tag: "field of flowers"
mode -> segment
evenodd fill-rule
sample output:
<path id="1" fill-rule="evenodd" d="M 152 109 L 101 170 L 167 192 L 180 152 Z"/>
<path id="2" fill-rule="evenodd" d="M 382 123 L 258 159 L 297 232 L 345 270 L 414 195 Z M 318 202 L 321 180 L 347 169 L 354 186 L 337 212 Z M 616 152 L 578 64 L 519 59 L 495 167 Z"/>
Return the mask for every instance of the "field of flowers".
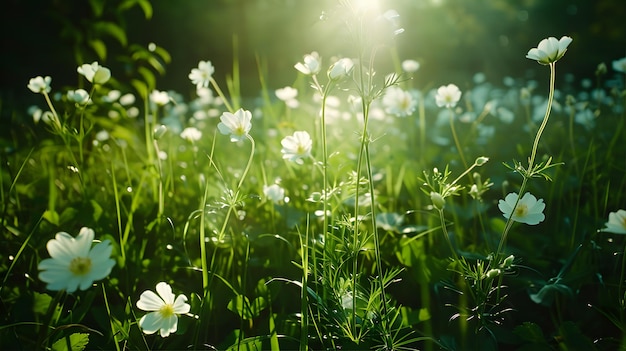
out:
<path id="1" fill-rule="evenodd" d="M 283 69 L 292 72 L 293 84 L 278 88 L 258 56 L 258 77 L 262 90 L 258 96 L 243 96 L 238 63 L 218 82 L 216 74 L 221 68 L 206 60 L 189 69 L 190 96 L 157 85 L 155 75 L 172 60 L 167 50 L 154 44 L 134 50 L 137 63 L 131 75 L 119 73 L 97 60 L 66 69 L 78 78 L 76 87 L 59 87 L 44 72 L 24 83 L 24 94 L 37 94 L 40 103 L 28 109 L 29 129 L 14 128 L 11 139 L 2 140 L 0 274 L 0 348 L 10 350 L 374 350 L 626 350 L 626 130 L 626 58 L 608 58 L 597 66 L 595 76 L 575 79 L 559 69 L 560 60 L 577 60 L 566 51 L 577 42 L 565 32 L 541 39 L 526 54 L 528 67 L 540 68 L 538 79 L 508 78 L 501 83 L 489 82 L 483 73 L 475 73 L 471 82 L 421 82 L 419 74 L 425 67 L 413 57 L 399 58 L 393 41 L 404 31 L 397 11 L 346 0 L 337 2 L 351 56 L 326 57 L 312 51 Z M 378 56 L 396 57 L 394 71 L 377 71 Z"/>

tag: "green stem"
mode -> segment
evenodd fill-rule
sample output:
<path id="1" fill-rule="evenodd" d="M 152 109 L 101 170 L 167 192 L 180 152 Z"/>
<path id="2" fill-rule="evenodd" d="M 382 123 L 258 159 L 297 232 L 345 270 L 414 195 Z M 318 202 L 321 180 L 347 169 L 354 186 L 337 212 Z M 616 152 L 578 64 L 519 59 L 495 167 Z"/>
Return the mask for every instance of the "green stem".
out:
<path id="1" fill-rule="evenodd" d="M 464 167 L 465 168 L 467 169 L 467 163 L 461 146 L 454 126 L 454 114 L 453 110 L 449 107 L 450 115 L 450 125 L 453 138 L 455 142 L 456 147 L 459 154 Z"/>
<path id="2" fill-rule="evenodd" d="M 241 188 L 246 177 L 250 169 L 253 159 L 255 151 L 255 144 L 254 140 L 250 135 L 246 135 L 248 139 L 251 143 L 251 150 L 249 158 L 245 168 L 239 181 L 236 189 L 233 195 L 232 203 L 230 203 L 228 208 L 227 213 L 219 233 L 218 236 L 218 241 L 222 241 L 224 238 L 224 234 L 232 212 L 234 210 L 236 203 L 236 199 L 238 199 Z"/>
<path id="3" fill-rule="evenodd" d="M 526 189 L 528 180 L 534 175 L 534 164 L 540 138 L 548 122 L 554 97 L 555 75 L 555 62 L 549 64 L 550 70 L 550 86 L 547 109 L 542 122 L 538 130 L 534 140 L 531 155 L 528 160 L 528 168 L 522 173 L 523 179 L 518 195 L 517 199 L 510 216 L 507 220 L 496 254 L 496 258 L 501 254 L 505 244 L 508 233 L 513 223 L 512 217 L 517 206 Z"/>
<path id="4" fill-rule="evenodd" d="M 438 211 L 441 225 L 442 231 L 453 256 L 455 262 L 458 262 L 459 258 L 453 245 L 448 233 L 446 226 L 444 213 L 443 209 L 437 209 Z"/>
<path id="5" fill-rule="evenodd" d="M 226 97 L 213 77 L 211 77 L 210 80 L 211 85 L 213 86 L 216 91 L 218 95 L 222 100 L 227 109 L 230 113 L 234 113 L 235 111 L 232 107 L 228 101 Z"/>

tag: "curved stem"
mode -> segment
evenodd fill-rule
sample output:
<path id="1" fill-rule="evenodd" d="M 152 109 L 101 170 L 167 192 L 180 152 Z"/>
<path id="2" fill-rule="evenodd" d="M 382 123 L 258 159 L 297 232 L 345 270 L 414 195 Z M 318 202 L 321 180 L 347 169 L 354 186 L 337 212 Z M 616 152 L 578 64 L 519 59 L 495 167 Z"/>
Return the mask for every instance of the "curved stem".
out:
<path id="1" fill-rule="evenodd" d="M 518 195 L 517 199 L 510 216 L 507 220 L 498 248 L 496 252 L 496 257 L 499 257 L 504 247 L 508 233 L 513 223 L 512 217 L 521 197 L 522 197 L 526 188 L 528 181 L 534 174 L 534 163 L 540 138 L 547 124 L 549 118 L 554 96 L 555 74 L 555 63 L 550 63 L 549 66 L 551 71 L 550 78 L 550 82 L 548 102 L 547 108 L 541 125 L 536 134 L 530 156 L 528 162 L 528 166 L 523 174 L 522 172 L 523 180 Z"/>
<path id="2" fill-rule="evenodd" d="M 462 148 L 458 139 L 454 125 L 454 114 L 453 110 L 449 107 L 450 115 L 450 125 L 452 133 L 453 138 L 455 142 L 456 147 L 459 154 L 464 167 L 465 168 L 467 169 L 467 164 Z"/>
<path id="3" fill-rule="evenodd" d="M 446 226 L 444 214 L 443 209 L 438 209 L 438 211 L 440 219 L 441 226 L 444 236 L 453 256 L 455 262 L 458 262 L 459 259 L 455 249 L 449 236 Z"/>
<path id="4" fill-rule="evenodd" d="M 251 143 L 251 150 L 249 158 L 245 168 L 235 190 L 227 211 L 226 216 L 223 223 L 219 233 L 218 234 L 218 241 L 222 241 L 229 219 L 234 208 L 236 203 L 236 199 L 238 199 L 240 190 L 247 175 L 250 169 L 253 159 L 255 151 L 255 144 L 254 140 L 250 135 L 246 135 L 248 139 Z"/>
<path id="5" fill-rule="evenodd" d="M 222 91 L 219 87 L 219 86 L 213 77 L 211 77 L 210 80 L 211 85 L 213 86 L 216 91 L 218 95 L 222 100 L 224 104 L 230 113 L 234 113 L 235 112 Z"/>

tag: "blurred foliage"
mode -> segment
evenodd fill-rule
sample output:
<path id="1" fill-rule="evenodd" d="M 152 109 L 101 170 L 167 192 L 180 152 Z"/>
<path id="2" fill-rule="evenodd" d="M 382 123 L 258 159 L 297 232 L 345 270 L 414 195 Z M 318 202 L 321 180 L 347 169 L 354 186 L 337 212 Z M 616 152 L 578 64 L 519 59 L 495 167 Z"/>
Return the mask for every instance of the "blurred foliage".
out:
<path id="1" fill-rule="evenodd" d="M 1 91 L 21 92 L 28 78 L 41 74 L 55 76 L 55 80 L 68 84 L 59 73 L 66 62 L 83 63 L 97 59 L 116 60 L 127 42 L 143 45 L 153 42 L 169 51 L 176 60 L 163 80 L 162 85 L 181 92 L 192 89 L 185 76 L 201 60 L 212 60 L 220 72 L 229 72 L 233 61 L 233 36 L 236 36 L 245 94 L 256 95 L 259 90 L 255 54 L 264 59 L 273 82 L 289 84 L 293 73 L 288 70 L 306 53 L 316 50 L 323 54 L 351 56 L 349 50 L 343 45 L 341 33 L 331 25 L 338 1 L 254 0 L 189 0 L 185 1 L 151 0 L 84 1 L 6 0 L 4 6 L 12 11 L 2 11 L 0 22 L 3 35 L 2 46 L 7 54 L 0 58 Z M 626 54 L 626 8 L 621 0 L 394 0 L 382 2 L 384 7 L 397 9 L 405 32 L 397 38 L 399 57 L 419 59 L 423 67 L 418 78 L 422 82 L 436 84 L 452 81 L 462 84 L 468 81 L 471 74 L 482 71 L 495 82 L 505 76 L 519 76 L 528 68 L 536 69 L 524 57 L 528 49 L 536 45 L 543 37 L 569 35 L 575 39 L 570 49 L 577 58 L 563 61 L 562 67 L 578 75 L 592 76 L 596 66 L 603 61 L 616 59 Z M 390 59 L 379 57 L 378 62 Z"/>

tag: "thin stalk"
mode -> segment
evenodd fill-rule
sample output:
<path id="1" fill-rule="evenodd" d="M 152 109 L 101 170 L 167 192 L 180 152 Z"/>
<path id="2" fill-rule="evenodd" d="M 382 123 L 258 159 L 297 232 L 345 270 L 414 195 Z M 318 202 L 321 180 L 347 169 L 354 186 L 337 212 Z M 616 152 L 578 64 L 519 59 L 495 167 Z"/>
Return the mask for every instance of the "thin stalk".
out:
<path id="1" fill-rule="evenodd" d="M 249 158 L 238 184 L 233 196 L 235 200 L 239 198 L 239 194 L 244 181 L 250 169 L 253 159 L 255 151 L 255 144 L 254 139 L 250 135 L 246 135 L 248 139 L 251 143 L 251 149 Z M 229 204 L 226 216 L 223 223 L 219 233 L 218 234 L 218 241 L 222 241 L 226 228 L 228 222 L 235 205 L 234 201 L 233 203 Z"/>
<path id="2" fill-rule="evenodd" d="M 205 189 L 202 200 L 201 204 L 200 213 L 200 226 L 199 239 L 201 259 L 201 268 L 202 274 L 203 290 L 206 297 L 209 285 L 209 280 L 207 262 L 206 242 L 205 221 L 205 210 L 207 203 L 209 184 L 209 179 L 210 178 L 206 177 L 205 184 Z M 203 305 L 205 302 L 203 300 Z"/>
<path id="3" fill-rule="evenodd" d="M 450 120 L 449 118 L 452 135 L 457 149 L 457 151 L 458 151 L 462 161 L 464 168 L 468 168 L 467 163 L 461 146 L 455 129 L 454 122 L 454 114 L 453 110 L 449 107 L 450 115 Z"/>
<path id="4" fill-rule="evenodd" d="M 555 63 L 553 62 L 549 64 L 550 70 L 550 82 L 548 102 L 547 108 L 542 123 L 539 128 L 534 140 L 526 171 L 522 173 L 523 179 L 516 202 L 510 217 L 508 218 L 496 253 L 496 257 L 499 257 L 504 247 L 508 233 L 513 223 L 512 217 L 521 197 L 522 197 L 526 188 L 528 180 L 534 175 L 534 164 L 540 138 L 548 122 L 554 97 L 555 75 Z"/>
<path id="5" fill-rule="evenodd" d="M 443 209 L 437 209 L 439 215 L 441 226 L 444 236 L 453 256 L 455 262 L 458 262 L 459 258 L 449 236 L 446 226 L 444 213 Z"/>
<path id="6" fill-rule="evenodd" d="M 327 143 L 326 116 L 326 100 L 333 84 L 331 79 L 323 90 L 322 89 L 317 80 L 316 76 L 313 76 L 314 83 L 322 94 L 321 118 L 322 158 L 323 193 L 323 238 L 324 242 L 323 253 L 323 262 L 327 263 L 328 252 L 331 246 L 328 240 L 329 236 L 327 234 L 329 225 L 328 212 L 329 201 L 328 194 L 328 147 Z M 323 293 L 326 298 L 326 289 L 324 289 Z"/>
<path id="7" fill-rule="evenodd" d="M 228 101 L 228 100 L 213 77 L 211 77 L 210 80 L 211 85 L 213 86 L 216 91 L 218 95 L 222 100 L 227 109 L 230 113 L 234 113 L 235 111 L 232 107 Z"/>
<path id="8" fill-rule="evenodd" d="M 107 313 L 109 321 L 109 325 L 111 328 L 111 335 L 115 335 L 116 331 L 113 322 L 113 318 L 110 317 L 112 316 L 111 312 L 108 299 L 107 297 L 106 290 L 104 284 L 100 285 L 102 286 L 103 296 Z M 120 351 L 120 348 L 118 343 L 115 339 L 115 337 L 113 337 L 113 341 L 115 345 L 116 351 Z M 67 348 L 70 349 L 72 348 Z"/>

